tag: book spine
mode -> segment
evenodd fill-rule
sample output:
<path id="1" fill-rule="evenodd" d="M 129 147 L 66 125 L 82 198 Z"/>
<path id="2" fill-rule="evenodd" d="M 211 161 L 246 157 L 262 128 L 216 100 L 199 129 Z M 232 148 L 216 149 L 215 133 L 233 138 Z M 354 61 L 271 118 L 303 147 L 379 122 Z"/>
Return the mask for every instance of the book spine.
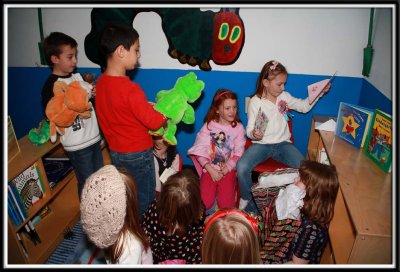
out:
<path id="1" fill-rule="evenodd" d="M 7 210 L 8 208 L 8 213 L 9 217 L 13 223 L 16 227 L 20 225 L 20 223 L 18 219 L 18 216 L 12 202 L 11 197 L 12 196 L 8 196 L 8 205 Z"/>
<path id="2" fill-rule="evenodd" d="M 36 168 L 35 167 L 37 173 L 40 186 L 41 189 L 43 193 L 44 196 L 45 192 L 45 191 L 42 179 L 41 174 L 37 165 Z"/>
<path id="3" fill-rule="evenodd" d="M 24 214 L 19 206 L 16 204 L 16 207 L 20 216 L 21 216 L 24 221 L 27 218 L 24 215 Z M 15 203 L 18 203 L 14 195 L 13 194 L 12 190 L 10 185 L 8 185 L 8 191 L 9 191 L 14 202 Z"/>
<path id="4" fill-rule="evenodd" d="M 13 195 L 13 199 L 15 199 L 17 203 L 17 205 L 21 210 L 24 217 L 25 218 L 29 217 L 28 216 L 27 209 L 26 211 L 25 206 L 19 194 L 17 189 L 14 184 L 10 183 L 8 185 L 11 189 L 10 193 Z"/>

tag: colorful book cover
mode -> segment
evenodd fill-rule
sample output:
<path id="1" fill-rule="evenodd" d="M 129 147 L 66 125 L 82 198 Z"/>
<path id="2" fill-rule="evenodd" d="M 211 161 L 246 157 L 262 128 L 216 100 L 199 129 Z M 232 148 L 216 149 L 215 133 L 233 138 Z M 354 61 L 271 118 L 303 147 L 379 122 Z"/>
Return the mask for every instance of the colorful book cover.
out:
<path id="1" fill-rule="evenodd" d="M 364 151 L 365 155 L 371 159 L 382 169 L 386 172 L 390 172 L 392 163 L 392 116 L 378 109 L 376 109 L 374 113 L 372 124 L 366 139 L 366 143 L 364 147 Z"/>
<path id="2" fill-rule="evenodd" d="M 373 110 L 355 105 L 347 103 L 341 102 L 340 105 L 337 118 L 337 124 L 335 134 L 339 137 L 355 146 L 355 147 L 359 148 L 363 147 L 366 137 L 368 131 L 370 126 L 373 115 Z"/>
<path id="3" fill-rule="evenodd" d="M 53 188 L 62 180 L 66 177 L 73 168 L 69 158 L 56 158 L 48 157 L 43 159 L 44 168 L 46 172 L 47 177 L 50 187 Z"/>
<path id="4" fill-rule="evenodd" d="M 24 204 L 25 209 L 27 210 L 33 205 L 40 201 L 44 196 L 45 191 L 43 185 L 39 170 L 36 161 L 34 164 L 25 170 L 19 175 L 10 181 L 17 189 L 21 199 Z"/>
<path id="5" fill-rule="evenodd" d="M 260 107 L 256 117 L 254 128 L 254 129 L 258 130 L 261 134 L 264 134 L 266 128 L 268 123 L 268 118 L 264 112 L 265 111 L 262 111 L 261 107 Z"/>

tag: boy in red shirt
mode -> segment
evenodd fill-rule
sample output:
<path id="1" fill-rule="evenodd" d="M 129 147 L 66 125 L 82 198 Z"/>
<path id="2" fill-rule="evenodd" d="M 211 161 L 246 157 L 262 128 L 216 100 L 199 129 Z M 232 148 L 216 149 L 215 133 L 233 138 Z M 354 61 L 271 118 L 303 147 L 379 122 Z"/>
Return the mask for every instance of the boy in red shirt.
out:
<path id="1" fill-rule="evenodd" d="M 103 73 L 99 78 L 96 85 L 96 108 L 100 127 L 109 146 L 112 163 L 117 167 L 123 167 L 133 176 L 137 184 L 140 216 L 145 212 L 149 204 L 155 197 L 155 177 L 154 162 L 152 150 L 152 137 L 147 130 L 156 130 L 163 126 L 167 119 L 164 115 L 156 111 L 146 99 L 145 93 L 137 83 L 131 81 L 126 74 L 126 70 L 133 70 L 137 64 L 140 54 L 139 49 L 140 45 L 138 32 L 131 26 L 113 24 L 104 28 L 100 41 L 100 50 L 106 61 L 106 66 Z"/>

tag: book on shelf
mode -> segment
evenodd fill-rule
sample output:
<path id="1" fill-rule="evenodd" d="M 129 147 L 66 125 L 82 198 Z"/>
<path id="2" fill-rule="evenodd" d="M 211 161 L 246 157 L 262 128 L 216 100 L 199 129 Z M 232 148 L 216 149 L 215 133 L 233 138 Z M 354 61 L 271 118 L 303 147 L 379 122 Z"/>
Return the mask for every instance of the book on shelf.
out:
<path id="1" fill-rule="evenodd" d="M 48 205 L 45 206 L 38 212 L 36 216 L 33 217 L 31 221 L 32 221 L 33 225 L 35 225 L 48 215 L 49 215 L 51 211 Z"/>
<path id="2" fill-rule="evenodd" d="M 28 213 L 26 209 L 25 208 L 23 201 L 21 199 L 17 189 L 14 184 L 13 185 L 10 181 L 7 186 L 7 187 L 9 194 L 9 195 L 18 209 L 21 213 L 24 221 L 28 216 Z"/>
<path id="3" fill-rule="evenodd" d="M 10 195 L 10 191 L 9 193 L 8 191 L 7 204 L 8 215 L 10 219 L 16 227 L 20 225 L 23 221 L 23 220 L 17 210 L 17 208 Z"/>
<path id="4" fill-rule="evenodd" d="M 355 146 L 355 147 L 359 148 L 363 147 L 366 137 L 368 131 L 370 126 L 373 115 L 373 110 L 360 106 L 347 103 L 341 102 L 339 108 L 337 119 L 337 122 L 335 134 L 339 137 Z"/>
<path id="5" fill-rule="evenodd" d="M 324 88 L 333 80 L 337 73 L 337 70 L 331 77 L 331 78 L 320 81 L 307 86 L 308 92 L 308 96 L 309 104 L 311 105 L 320 95 Z"/>
<path id="6" fill-rule="evenodd" d="M 65 157 L 58 158 L 52 157 L 45 157 L 47 158 L 43 158 L 43 162 L 49 184 L 52 189 L 62 180 L 66 177 L 73 168 L 69 158 Z"/>
<path id="7" fill-rule="evenodd" d="M 372 124 L 369 130 L 364 147 L 364 154 L 375 162 L 383 171 L 387 172 L 391 172 L 392 158 L 392 119 L 391 115 L 380 110 L 376 109 L 374 112 L 374 115 L 372 119 Z"/>
<path id="8" fill-rule="evenodd" d="M 264 134 L 265 131 L 269 121 L 268 118 L 265 113 L 260 107 L 257 114 L 255 121 L 254 129 L 259 131 L 259 133 Z"/>
<path id="9" fill-rule="evenodd" d="M 41 176 L 38 168 L 37 161 L 35 163 L 22 172 L 22 173 L 10 181 L 17 189 L 19 195 L 23 203 L 26 210 L 27 210 L 33 205 L 39 202 L 44 196 L 45 192 Z"/>

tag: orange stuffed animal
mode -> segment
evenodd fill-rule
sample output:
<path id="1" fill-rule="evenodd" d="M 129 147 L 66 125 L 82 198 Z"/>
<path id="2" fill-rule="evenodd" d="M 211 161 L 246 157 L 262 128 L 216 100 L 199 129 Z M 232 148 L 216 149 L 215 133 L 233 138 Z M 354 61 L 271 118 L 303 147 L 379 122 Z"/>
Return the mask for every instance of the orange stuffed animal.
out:
<path id="1" fill-rule="evenodd" d="M 46 115 L 50 122 L 50 139 L 53 144 L 57 138 L 57 131 L 60 135 L 64 135 L 65 128 L 71 126 L 78 115 L 82 118 L 89 118 L 91 115 L 92 105 L 89 99 L 87 88 L 92 89 L 91 85 L 86 82 L 73 81 L 69 85 L 63 81 L 56 81 L 54 84 L 53 91 L 54 95 L 48 103 L 46 109 Z"/>

